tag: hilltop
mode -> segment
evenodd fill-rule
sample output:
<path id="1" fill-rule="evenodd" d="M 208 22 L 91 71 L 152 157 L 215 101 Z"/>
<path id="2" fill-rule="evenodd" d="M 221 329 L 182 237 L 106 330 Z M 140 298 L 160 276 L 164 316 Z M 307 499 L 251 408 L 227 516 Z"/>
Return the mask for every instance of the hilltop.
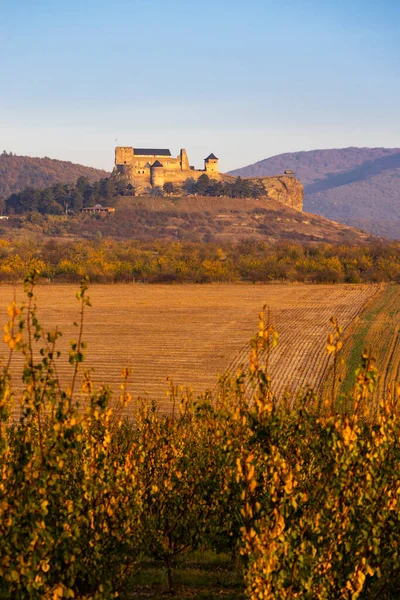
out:
<path id="1" fill-rule="evenodd" d="M 95 181 L 105 177 L 109 174 L 105 171 L 61 160 L 51 159 L 47 157 L 43 158 L 20 156 L 3 152 L 0 156 L 0 201 L 4 201 L 9 195 L 13 193 L 28 187 L 39 188 L 44 188 L 59 183 L 75 183 L 79 177 L 83 176 L 94 182 Z"/>
<path id="2" fill-rule="evenodd" d="M 132 183 L 137 193 L 145 192 L 146 185 L 138 179 L 142 176 L 136 175 L 131 181 L 125 177 L 116 176 L 115 169 L 108 184 L 103 181 L 111 175 L 105 171 L 69 162 L 47 158 L 36 158 L 25 156 L 19 156 L 4 152 L 0 156 L 0 199 L 1 209 L 4 210 L 6 200 L 12 194 L 27 191 L 32 195 L 32 189 L 44 191 L 55 185 L 76 184 L 79 177 L 84 177 L 91 183 L 101 180 L 110 187 L 119 187 L 125 183 Z M 255 188 L 260 185 L 264 188 L 263 193 L 267 192 L 268 197 L 302 211 L 303 189 L 301 183 L 292 177 L 287 177 L 283 174 L 241 183 L 240 185 Z M 236 178 L 226 174 L 219 174 L 206 168 L 203 172 L 190 170 L 168 174 L 175 180 L 173 185 L 177 190 L 185 186 L 185 181 L 196 188 L 196 183 L 193 175 L 197 173 L 197 178 L 202 184 L 201 189 L 209 196 L 214 194 L 211 190 L 206 190 L 207 186 L 212 187 L 218 180 L 219 191 L 215 190 L 215 195 L 220 196 L 227 192 L 227 187 L 234 184 Z M 239 190 L 232 190 L 236 197 Z M 216 158 L 208 160 L 219 162 Z M 149 181 L 147 188 L 151 187 Z M 181 153 L 187 152 L 182 149 Z"/>
<path id="3" fill-rule="evenodd" d="M 239 175 L 243 177 L 265 177 L 291 168 L 304 186 L 304 210 L 315 213 L 351 226 L 365 229 L 377 235 L 400 239 L 400 148 L 357 148 L 353 148 L 318 150 L 280 154 L 232 171 L 231 175 Z"/>

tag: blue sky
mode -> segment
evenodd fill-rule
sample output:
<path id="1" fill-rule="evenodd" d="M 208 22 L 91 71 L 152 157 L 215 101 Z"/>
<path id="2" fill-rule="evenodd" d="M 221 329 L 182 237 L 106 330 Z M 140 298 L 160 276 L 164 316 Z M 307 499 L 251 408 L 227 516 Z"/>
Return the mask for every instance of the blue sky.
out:
<path id="1" fill-rule="evenodd" d="M 400 146 L 400 9 L 398 0 L 251 0 L 112 0 L 21 0 L 14 3 L 0 0 L 0 149 L 35 156 L 48 156 L 111 170 L 115 140 L 120 145 L 169 147 L 174 155 L 185 146 L 192 163 L 201 168 L 203 158 L 212 151 L 220 157 L 222 170 L 228 170 L 283 152 L 344 146 Z"/>

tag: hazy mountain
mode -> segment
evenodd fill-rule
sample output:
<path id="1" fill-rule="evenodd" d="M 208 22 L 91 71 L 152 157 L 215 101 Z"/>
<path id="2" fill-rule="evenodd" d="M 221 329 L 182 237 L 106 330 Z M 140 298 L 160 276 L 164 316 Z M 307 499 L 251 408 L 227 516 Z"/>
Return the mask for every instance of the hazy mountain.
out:
<path id="1" fill-rule="evenodd" d="M 99 180 L 109 175 L 105 171 L 68 162 L 47 158 L 36 158 L 24 156 L 20 156 L 4 153 L 0 155 L 0 200 L 4 199 L 12 193 L 23 189 L 27 187 L 44 188 L 57 183 L 75 183 L 80 176 L 86 177 L 91 181 Z"/>
<path id="2" fill-rule="evenodd" d="M 377 235 L 400 238 L 400 148 L 346 148 L 281 154 L 230 172 L 231 174 L 246 177 L 266 176 L 281 173 L 287 169 L 292 169 L 297 177 L 305 185 L 304 210 L 356 227 L 368 230 Z"/>

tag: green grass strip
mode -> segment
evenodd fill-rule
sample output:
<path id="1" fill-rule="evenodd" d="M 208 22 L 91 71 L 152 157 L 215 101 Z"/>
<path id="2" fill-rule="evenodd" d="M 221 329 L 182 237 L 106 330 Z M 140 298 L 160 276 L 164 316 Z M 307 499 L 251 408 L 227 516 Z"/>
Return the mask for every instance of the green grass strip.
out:
<path id="1" fill-rule="evenodd" d="M 346 395 L 350 393 L 355 381 L 355 371 L 360 366 L 362 353 L 366 347 L 366 338 L 370 328 L 374 321 L 381 312 L 385 310 L 387 305 L 398 292 L 398 286 L 394 285 L 388 285 L 385 289 L 365 312 L 361 314 L 358 326 L 352 337 L 353 342 L 349 357 L 346 360 L 346 374 L 340 388 L 341 395 Z"/>

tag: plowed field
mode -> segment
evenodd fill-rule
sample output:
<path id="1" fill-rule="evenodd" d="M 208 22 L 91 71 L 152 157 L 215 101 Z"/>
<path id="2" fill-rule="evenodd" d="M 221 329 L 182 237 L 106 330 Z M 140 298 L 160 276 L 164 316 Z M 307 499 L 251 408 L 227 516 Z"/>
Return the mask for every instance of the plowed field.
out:
<path id="1" fill-rule="evenodd" d="M 269 307 L 272 321 L 279 333 L 279 345 L 272 355 L 270 368 L 277 396 L 288 390 L 295 393 L 308 385 L 318 388 L 329 366 L 329 358 L 325 349 L 326 338 L 330 330 L 329 319 L 334 315 L 345 329 L 351 324 L 370 298 L 379 293 L 379 287 L 372 285 L 203 285 L 93 285 L 88 292 L 93 306 L 87 310 L 84 337 L 88 344 L 85 365 L 93 370 L 93 378 L 98 383 L 108 383 L 117 391 L 122 367 L 133 368 L 131 391 L 135 395 L 146 395 L 158 401 L 166 412 L 170 407 L 166 392 L 168 375 L 175 383 L 189 385 L 197 392 L 214 387 L 218 375 L 246 360 L 248 350 L 248 340 L 257 331 L 258 314 L 264 304 Z M 49 285 L 36 288 L 39 318 L 44 327 L 53 329 L 57 326 L 63 333 L 59 346 L 62 353 L 57 369 L 64 384 L 69 380 L 68 349 L 70 340 L 78 335 L 72 324 L 78 320 L 79 306 L 75 297 L 76 285 Z M 7 321 L 6 308 L 14 296 L 13 286 L 0 286 L 0 298 L 3 322 Z M 21 369 L 21 360 L 16 360 L 13 369 L 16 375 Z M 22 289 L 16 288 L 17 301 L 23 301 Z"/>
<path id="2" fill-rule="evenodd" d="M 396 285 L 389 285 L 384 288 L 383 293 L 375 296 L 372 301 L 355 322 L 351 329 L 349 336 L 345 337 L 342 355 L 344 359 L 339 369 L 339 374 L 342 381 L 339 391 L 345 394 L 349 393 L 354 383 L 354 370 L 359 366 L 361 354 L 364 349 L 370 352 L 375 359 L 378 371 L 376 391 L 374 395 L 376 400 L 383 396 L 388 390 L 396 396 L 398 392 L 396 382 L 400 382 L 400 287 Z M 328 379 L 333 380 L 330 372 Z"/>

